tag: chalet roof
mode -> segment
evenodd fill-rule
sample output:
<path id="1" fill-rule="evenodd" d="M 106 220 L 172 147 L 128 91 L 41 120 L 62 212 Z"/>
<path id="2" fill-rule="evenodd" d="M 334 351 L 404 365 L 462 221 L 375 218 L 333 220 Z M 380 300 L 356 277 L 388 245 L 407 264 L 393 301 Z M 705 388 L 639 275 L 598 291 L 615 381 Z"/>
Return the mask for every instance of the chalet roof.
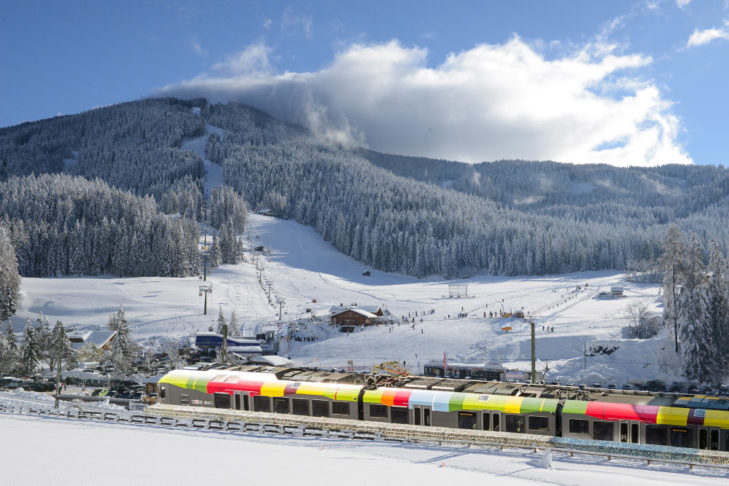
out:
<path id="1" fill-rule="evenodd" d="M 82 331 L 76 331 L 72 333 L 69 333 L 69 338 L 73 349 L 78 350 L 87 344 L 93 344 L 97 347 L 102 347 L 110 342 L 116 334 L 116 331 L 105 329 L 98 329 L 100 330 Z"/>
<path id="2" fill-rule="evenodd" d="M 367 318 L 374 319 L 378 317 L 374 314 L 365 310 L 358 308 L 350 308 L 343 310 L 343 311 L 332 314 L 332 317 L 335 317 L 339 315 L 343 314 L 347 312 L 353 312 Z"/>

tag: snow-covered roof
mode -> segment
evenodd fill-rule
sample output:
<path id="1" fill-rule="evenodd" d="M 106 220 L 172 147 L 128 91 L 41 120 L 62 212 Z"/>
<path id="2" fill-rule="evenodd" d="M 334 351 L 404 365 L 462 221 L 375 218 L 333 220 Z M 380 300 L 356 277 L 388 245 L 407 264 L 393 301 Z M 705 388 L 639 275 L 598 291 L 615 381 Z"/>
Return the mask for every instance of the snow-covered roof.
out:
<path id="1" fill-rule="evenodd" d="M 378 316 L 372 313 L 365 310 L 363 310 L 359 308 L 349 308 L 340 312 L 334 313 L 333 316 L 334 316 L 350 311 L 358 314 L 363 316 L 367 318 L 371 318 L 373 319 L 378 317 Z"/>
<path id="2" fill-rule="evenodd" d="M 85 331 L 79 331 L 69 334 L 69 339 L 71 340 L 72 347 L 77 350 L 87 344 L 93 344 L 98 347 L 102 347 L 108 344 L 115 335 L 116 331 L 100 329 L 101 330 Z"/>

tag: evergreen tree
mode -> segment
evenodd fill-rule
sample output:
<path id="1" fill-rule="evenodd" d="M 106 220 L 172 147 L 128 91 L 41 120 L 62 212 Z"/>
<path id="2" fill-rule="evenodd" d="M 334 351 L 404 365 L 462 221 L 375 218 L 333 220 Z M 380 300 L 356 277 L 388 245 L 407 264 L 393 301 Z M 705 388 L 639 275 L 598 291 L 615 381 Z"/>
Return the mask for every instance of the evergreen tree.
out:
<path id="1" fill-rule="evenodd" d="M 216 331 L 218 334 L 222 334 L 223 332 L 224 327 L 227 325 L 226 320 L 222 311 L 222 306 L 219 310 L 219 315 L 217 320 L 217 324 Z"/>
<path id="2" fill-rule="evenodd" d="M 671 225 L 668 229 L 663 245 L 663 253 L 659 260 L 659 264 L 663 273 L 664 319 L 670 326 L 674 337 L 675 347 L 675 351 L 678 352 L 678 317 L 679 311 L 678 307 L 679 285 L 683 279 L 686 263 L 686 255 L 687 251 L 683 235 L 676 225 Z"/>
<path id="3" fill-rule="evenodd" d="M 47 317 L 41 312 L 40 312 L 36 320 L 36 326 L 34 332 L 39 351 L 39 359 L 46 361 L 51 371 L 54 371 L 55 357 L 53 351 L 53 337 Z"/>
<path id="4" fill-rule="evenodd" d="M 231 336 L 235 337 L 239 337 L 240 335 L 240 328 L 237 320 L 237 316 L 235 311 L 232 311 L 230 316 L 229 325 Z"/>
<path id="5" fill-rule="evenodd" d="M 123 309 L 120 307 L 119 311 L 111 316 L 109 320 L 109 328 L 117 332 L 112 341 L 112 348 L 111 355 L 114 366 L 114 373 L 118 375 L 127 373 L 131 370 L 132 350 L 129 333 L 129 327 Z"/>
<path id="6" fill-rule="evenodd" d="M 20 359 L 22 368 L 26 375 L 32 375 L 36 370 L 40 357 L 40 350 L 31 320 L 27 319 L 20 348 Z"/>
<path id="7" fill-rule="evenodd" d="M 20 284 L 20 277 L 18 271 L 18 265 L 16 253 L 11 241 L 10 237 L 5 229 L 0 225 L 0 322 L 5 321 L 15 314 L 19 298 Z"/>
<path id="8" fill-rule="evenodd" d="M 713 349 L 710 354 L 713 358 L 713 376 L 715 382 L 720 383 L 729 373 L 729 326 L 729 270 L 726 258 L 715 240 L 711 242 L 709 264 L 707 270 L 709 275 L 708 284 L 709 330 L 713 337 Z"/>
<path id="9" fill-rule="evenodd" d="M 16 337 L 11 322 L 8 321 L 5 335 L 2 340 L 3 348 L 2 360 L 0 362 L 0 367 L 3 374 L 11 374 L 15 372 L 18 367 L 18 351 Z"/>
<path id="10" fill-rule="evenodd" d="M 683 365 L 683 374 L 690 380 L 701 382 L 706 382 L 712 377 L 714 344 L 710 324 L 708 288 L 705 278 L 705 268 L 703 262 L 703 248 L 695 235 L 688 250 L 681 290 L 678 300 L 678 319 L 681 357 Z"/>
<path id="11" fill-rule="evenodd" d="M 62 322 L 61 321 L 57 321 L 53 328 L 52 335 L 54 362 L 58 372 L 62 371 L 63 367 L 63 362 L 66 361 L 66 369 L 72 369 L 73 365 L 75 362 L 75 352 L 69 339 Z"/>

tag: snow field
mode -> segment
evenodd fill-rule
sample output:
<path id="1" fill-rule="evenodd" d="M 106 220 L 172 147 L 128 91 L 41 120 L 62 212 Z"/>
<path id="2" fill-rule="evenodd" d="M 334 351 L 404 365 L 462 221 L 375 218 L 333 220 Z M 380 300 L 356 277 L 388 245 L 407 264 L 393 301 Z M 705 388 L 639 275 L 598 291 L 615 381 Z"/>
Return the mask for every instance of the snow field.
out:
<path id="1" fill-rule="evenodd" d="M 55 484 L 94 485 L 218 484 L 244 480 L 245 484 L 274 485 L 287 484 L 318 485 L 345 481 L 350 485 L 370 485 L 374 483 L 433 485 L 495 482 L 508 486 L 541 484 L 558 485 L 590 484 L 594 486 L 620 484 L 624 486 L 683 485 L 710 485 L 726 483 L 726 471 L 700 468 L 690 472 L 683 466 L 645 466 L 641 461 L 617 461 L 553 454 L 550 461 L 542 454 L 519 450 L 505 451 L 389 444 L 337 440 L 305 439 L 206 432 L 173 431 L 146 427 L 70 422 L 58 419 L 0 415 L 2 435 L 3 452 L 0 456 L 0 467 L 4 484 L 42 485 Z"/>
<path id="2" fill-rule="evenodd" d="M 52 321 L 60 319 L 68 326 L 105 326 L 109 315 L 123 305 L 135 338 L 148 343 L 183 338 L 214 325 L 220 308 L 228 317 L 233 310 L 248 336 L 264 328 L 277 328 L 278 300 L 282 300 L 283 322 L 302 320 L 298 327 L 299 336 L 320 338 L 312 342 L 291 341 L 282 343 L 282 351 L 301 365 L 344 368 L 350 359 L 359 370 L 384 361 L 404 361 L 410 370 L 416 372 L 429 360 L 442 361 L 445 352 L 450 362 L 497 363 L 529 370 L 530 326 L 521 319 L 490 319 L 483 314 L 522 310 L 532 316 L 536 325 L 538 370 L 549 366 L 548 381 L 626 384 L 631 380 L 674 379 L 677 373 L 666 335 L 643 341 L 622 339 L 621 329 L 629 323 L 626 306 L 634 300 L 660 312 L 658 286 L 627 282 L 623 274 L 611 272 L 591 272 L 551 276 L 519 277 L 476 276 L 465 280 L 451 281 L 436 277 L 421 279 L 376 271 L 336 251 L 312 229 L 290 221 L 251 214 L 245 234 L 247 250 L 244 263 L 212 269 L 207 278 L 214 289 L 208 297 L 208 316 L 202 316 L 203 297 L 198 296 L 199 278 L 85 278 L 23 279 L 24 300 L 15 324 L 19 332 L 25 317 L 35 318 L 41 310 Z M 351 334 L 339 333 L 327 323 L 331 306 L 355 304 L 381 307 L 397 319 L 410 315 L 416 322 L 366 328 Z M 611 356 L 588 357 L 584 370 L 583 349 L 592 344 L 620 346 Z M 468 298 L 448 298 L 448 283 L 468 284 Z M 601 299 L 597 295 L 615 285 L 624 287 L 625 298 Z M 323 323 L 305 322 L 314 314 L 319 315 Z M 252 251 L 258 245 L 266 247 L 264 252 Z M 468 317 L 458 318 L 459 313 L 468 313 Z M 361 275 L 368 269 L 372 276 Z M 272 305 L 268 300 L 269 283 Z"/>

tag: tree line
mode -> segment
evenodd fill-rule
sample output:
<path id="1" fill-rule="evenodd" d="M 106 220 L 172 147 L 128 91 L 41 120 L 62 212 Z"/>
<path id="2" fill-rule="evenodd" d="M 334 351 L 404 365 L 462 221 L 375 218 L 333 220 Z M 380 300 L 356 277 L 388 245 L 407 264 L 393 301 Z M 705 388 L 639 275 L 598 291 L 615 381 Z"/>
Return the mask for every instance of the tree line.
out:
<path id="1" fill-rule="evenodd" d="M 660 264 L 663 274 L 662 286 L 664 307 L 664 322 L 668 325 L 681 358 L 683 375 L 690 380 L 705 383 L 721 383 L 729 374 L 729 266 L 724 251 L 715 241 L 710 242 L 708 260 L 705 264 L 705 252 L 698 236 L 694 235 L 690 238 L 675 226 L 670 226 L 664 242 Z"/>

